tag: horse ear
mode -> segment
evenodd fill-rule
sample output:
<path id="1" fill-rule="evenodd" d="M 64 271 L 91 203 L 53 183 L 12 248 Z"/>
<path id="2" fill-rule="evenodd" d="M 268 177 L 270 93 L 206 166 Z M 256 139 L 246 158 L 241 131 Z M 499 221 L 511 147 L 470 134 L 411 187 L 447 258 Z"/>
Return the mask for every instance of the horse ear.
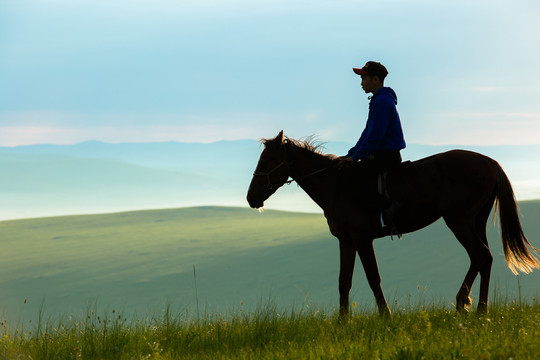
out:
<path id="1" fill-rule="evenodd" d="M 280 144 L 283 144 L 284 142 L 284 135 L 283 130 L 281 130 L 276 138 L 276 140 L 278 140 Z"/>
<path id="2" fill-rule="evenodd" d="M 266 147 L 266 146 L 271 144 L 274 145 L 283 145 L 285 141 L 283 130 L 281 130 L 275 138 L 271 139 L 266 139 L 262 138 L 260 142 Z"/>

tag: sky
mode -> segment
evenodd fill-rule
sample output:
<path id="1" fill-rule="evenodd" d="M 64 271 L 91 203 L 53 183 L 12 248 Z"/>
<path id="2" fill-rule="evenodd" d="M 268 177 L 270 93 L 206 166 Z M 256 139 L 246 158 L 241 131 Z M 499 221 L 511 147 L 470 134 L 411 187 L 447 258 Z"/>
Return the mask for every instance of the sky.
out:
<path id="1" fill-rule="evenodd" d="M 324 141 L 356 141 L 365 126 L 369 101 L 360 86 L 360 78 L 350 70 L 370 60 L 381 61 L 390 71 L 385 83 L 398 93 L 398 106 L 407 142 L 420 144 L 493 145 L 540 144 L 540 3 L 536 0 L 441 0 L 376 1 L 214 0 L 0 0 L 0 147 L 42 143 L 69 144 L 90 140 L 110 142 L 147 142 L 166 141 L 203 142 L 270 137 L 283 129 L 287 135 L 298 138 L 314 134 Z"/>

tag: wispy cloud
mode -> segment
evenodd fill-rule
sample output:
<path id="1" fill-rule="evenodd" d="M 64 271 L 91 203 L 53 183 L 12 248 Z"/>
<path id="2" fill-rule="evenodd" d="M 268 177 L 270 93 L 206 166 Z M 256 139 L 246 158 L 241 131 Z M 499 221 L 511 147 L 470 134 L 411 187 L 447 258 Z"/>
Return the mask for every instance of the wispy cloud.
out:
<path id="1" fill-rule="evenodd" d="M 197 115 L 175 114 L 150 114 L 112 113 L 102 114 L 68 113 L 44 111 L 34 111 L 32 112 L 22 112 L 0 113 L 0 146 L 11 146 L 37 144 L 72 144 L 90 140 L 96 140 L 113 143 L 126 142 L 164 142 L 169 141 L 192 142 L 212 142 L 222 140 L 257 139 L 274 135 L 280 130 L 285 129 L 290 136 L 299 137 L 317 133 L 322 119 L 316 111 L 308 111 L 298 114 L 278 114 L 259 112 Z"/>
<path id="2" fill-rule="evenodd" d="M 6 127 L 0 127 L 0 146 L 12 146 L 38 144 L 50 143 L 63 144 L 75 143 L 84 138 L 82 129 L 45 127 L 41 126 L 8 126 Z"/>
<path id="3" fill-rule="evenodd" d="M 346 139 L 351 142 L 357 141 L 362 125 L 357 123 L 358 134 L 351 134 L 351 127 L 347 120 L 336 121 L 316 111 L 305 111 L 301 113 L 237 113 L 200 115 L 172 114 L 97 114 L 46 112 L 0 113 L 0 146 L 12 146 L 34 144 L 71 144 L 91 140 L 96 140 L 114 143 L 123 142 L 161 142 L 170 141 L 193 142 L 210 142 L 222 140 L 256 139 L 272 136 L 280 130 L 285 130 L 287 135 L 298 138 L 310 135 L 317 135 L 324 141 Z M 463 145 L 509 145 L 540 144 L 540 112 L 447 112 L 426 115 L 430 120 L 419 121 L 420 126 L 407 128 L 408 124 L 404 122 L 407 142 L 414 143 L 440 145 L 444 144 Z"/>
<path id="4" fill-rule="evenodd" d="M 499 92 L 503 89 L 502 88 L 494 86 L 484 86 L 482 87 L 477 87 L 473 88 L 473 91 L 482 93 L 486 92 L 490 93 Z"/>
<path id="5" fill-rule="evenodd" d="M 463 145 L 521 145 L 540 144 L 540 112 L 447 112 L 433 115 L 429 121 L 425 121 L 425 127 L 412 133 L 408 141 L 440 145 L 444 144 Z"/>
<path id="6" fill-rule="evenodd" d="M 514 2 L 503 7 L 484 0 L 474 2 L 466 1 L 451 1 L 436 2 L 423 0 L 362 3 L 351 0 L 321 1 L 249 0 L 158 0 L 154 1 L 56 0 L 7 1 L 0 18 L 3 29 L 0 47 L 0 144 L 11 145 L 42 142 L 71 143 L 92 139 L 114 142 L 135 141 L 211 141 L 226 139 L 267 137 L 282 129 L 295 138 L 317 133 L 324 140 L 357 141 L 367 118 L 367 102 L 351 67 L 372 59 L 380 60 L 391 69 L 389 83 L 400 95 L 399 109 L 409 143 L 537 143 L 539 118 L 536 100 L 540 95 L 538 63 L 540 51 L 534 44 L 538 33 L 537 2 Z M 378 15 L 357 19 L 367 13 L 385 15 L 388 25 L 372 31 L 380 23 Z M 422 77 L 412 73 L 422 63 Z M 479 109 L 493 111 L 487 114 L 467 112 Z M 518 65 L 509 74 L 508 65 L 517 61 Z M 456 113 L 431 116 L 446 109 Z"/>

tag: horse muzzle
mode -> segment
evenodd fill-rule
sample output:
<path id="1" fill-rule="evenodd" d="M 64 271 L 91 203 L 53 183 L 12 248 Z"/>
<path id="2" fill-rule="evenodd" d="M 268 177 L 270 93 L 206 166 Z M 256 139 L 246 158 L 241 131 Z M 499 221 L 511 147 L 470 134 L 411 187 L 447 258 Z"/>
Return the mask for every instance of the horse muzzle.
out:
<path id="1" fill-rule="evenodd" d="M 265 202 L 257 199 L 254 199 L 253 196 L 248 193 L 247 197 L 247 201 L 251 208 L 258 209 L 263 207 Z"/>

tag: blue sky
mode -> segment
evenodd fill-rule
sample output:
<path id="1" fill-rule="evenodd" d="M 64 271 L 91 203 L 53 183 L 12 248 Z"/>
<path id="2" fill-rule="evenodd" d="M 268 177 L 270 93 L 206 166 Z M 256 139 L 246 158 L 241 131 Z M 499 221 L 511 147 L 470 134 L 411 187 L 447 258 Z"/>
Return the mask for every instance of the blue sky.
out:
<path id="1" fill-rule="evenodd" d="M 368 100 L 351 68 L 372 60 L 381 61 L 391 71 L 385 83 L 398 93 L 400 113 L 407 141 L 411 143 L 469 145 L 540 144 L 540 2 L 535 0 L 443 1 L 414 0 L 404 1 L 321 1 L 151 0 L 82 0 L 0 0 L 0 146 L 40 143 L 71 144 L 91 139 L 112 142 L 180 141 L 199 142 L 270 137 L 282 129 L 293 138 L 316 134 L 324 141 L 356 141 L 365 124 Z"/>

